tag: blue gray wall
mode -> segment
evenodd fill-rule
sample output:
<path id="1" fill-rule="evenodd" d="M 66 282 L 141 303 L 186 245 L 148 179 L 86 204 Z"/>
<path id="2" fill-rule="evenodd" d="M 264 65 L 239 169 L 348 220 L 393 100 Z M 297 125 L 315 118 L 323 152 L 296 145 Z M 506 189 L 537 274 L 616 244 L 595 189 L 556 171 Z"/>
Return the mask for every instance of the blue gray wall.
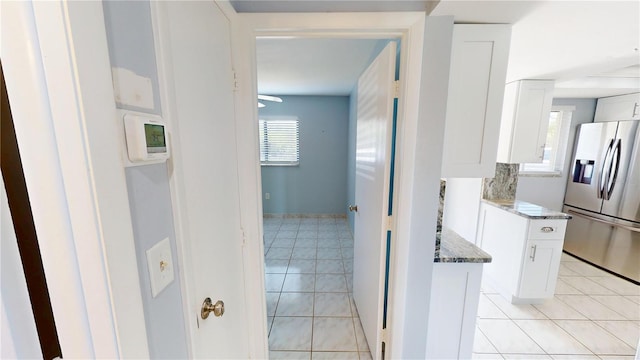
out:
<path id="1" fill-rule="evenodd" d="M 152 297 L 150 281 L 147 265 L 145 252 L 158 242 L 168 237 L 170 239 L 173 262 L 177 262 L 177 256 L 173 222 L 167 164 L 162 164 L 132 167 L 126 169 L 126 177 L 132 218 L 135 243 L 145 316 L 151 358 L 164 358 L 168 359 L 187 358 L 187 350 L 180 284 L 180 266 L 174 266 L 175 274 L 175 280 L 155 298 Z"/>
<path id="2" fill-rule="evenodd" d="M 130 70 L 140 76 L 150 78 L 153 90 L 154 109 L 145 109 L 117 103 L 118 108 L 141 111 L 161 115 L 160 95 L 151 16 L 149 1 L 135 1 L 105 0 L 103 4 L 111 66 Z"/>
<path id="3" fill-rule="evenodd" d="M 175 266 L 175 280 L 154 299 L 152 295 L 145 251 L 168 236 L 170 240 L 174 264 L 178 264 L 169 183 L 167 164 L 156 164 L 125 168 L 139 276 L 140 280 L 150 354 L 151 358 L 184 358 L 188 357 L 180 279 L 180 266 Z M 116 104 L 118 108 L 123 108 L 161 115 L 161 107 L 150 8 L 149 1 L 104 1 L 103 5 L 110 56 L 111 66 L 124 68 L 151 79 L 154 96 L 154 109 L 142 109 Z"/>
<path id="4" fill-rule="evenodd" d="M 300 165 L 292 167 L 270 166 L 262 166 L 263 211 L 267 214 L 346 214 L 347 188 L 345 182 L 347 178 L 347 140 L 349 117 L 349 96 L 282 96 L 283 103 L 267 102 L 267 106 L 259 111 L 259 116 L 297 116 L 300 121 Z M 270 200 L 264 198 L 265 193 L 270 193 Z"/>

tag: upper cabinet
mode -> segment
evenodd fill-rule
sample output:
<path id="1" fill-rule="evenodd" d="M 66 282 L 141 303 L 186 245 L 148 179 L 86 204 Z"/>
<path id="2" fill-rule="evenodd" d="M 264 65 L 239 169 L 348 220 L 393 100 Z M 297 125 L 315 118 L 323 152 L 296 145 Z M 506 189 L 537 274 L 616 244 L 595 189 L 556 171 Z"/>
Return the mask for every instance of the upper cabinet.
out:
<path id="1" fill-rule="evenodd" d="M 505 85 L 511 30 L 510 25 L 465 25 L 454 25 L 444 144 L 443 154 L 442 177 L 465 177 L 469 178 L 494 177 L 500 122 Z"/>
<path id="2" fill-rule="evenodd" d="M 554 80 L 519 80 L 506 85 L 505 90 L 499 141 L 497 161 L 504 163 L 538 163 L 542 162 L 546 139 L 553 96 Z"/>
<path id="3" fill-rule="evenodd" d="M 640 93 L 635 93 L 631 94 L 602 98 L 598 98 L 594 121 L 595 122 L 615 121 L 628 120 L 635 120 L 640 119 Z"/>

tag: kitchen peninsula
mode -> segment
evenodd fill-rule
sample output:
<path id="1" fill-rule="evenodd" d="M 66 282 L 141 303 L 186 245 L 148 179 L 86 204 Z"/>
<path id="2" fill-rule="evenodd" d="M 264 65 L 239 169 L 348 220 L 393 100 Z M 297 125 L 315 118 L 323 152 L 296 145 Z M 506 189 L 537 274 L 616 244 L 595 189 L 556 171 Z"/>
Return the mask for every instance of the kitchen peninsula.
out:
<path id="1" fill-rule="evenodd" d="M 554 295 L 567 222 L 571 216 L 530 203 L 521 201 L 503 201 L 481 200 L 477 242 L 480 247 L 494 256 L 494 261 L 485 268 L 485 278 L 508 300 L 513 303 L 540 303 Z"/>
<path id="2" fill-rule="evenodd" d="M 471 358 L 472 352 L 483 267 L 484 263 L 490 263 L 492 258 L 489 254 L 448 228 L 444 227 L 436 235 L 438 246 L 434 259 L 427 345 L 427 358 L 450 359 Z"/>

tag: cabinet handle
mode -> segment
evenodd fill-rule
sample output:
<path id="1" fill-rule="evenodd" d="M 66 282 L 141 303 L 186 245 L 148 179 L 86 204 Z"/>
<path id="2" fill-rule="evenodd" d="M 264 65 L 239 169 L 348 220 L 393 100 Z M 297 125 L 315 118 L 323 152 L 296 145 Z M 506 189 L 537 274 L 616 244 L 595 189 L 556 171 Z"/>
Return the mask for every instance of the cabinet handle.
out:
<path id="1" fill-rule="evenodd" d="M 530 257 L 533 263 L 535 261 L 537 246 L 538 245 L 533 245 L 531 248 L 531 253 Z"/>
<path id="2" fill-rule="evenodd" d="M 640 105 L 636 102 L 634 105 L 632 116 L 632 117 L 636 117 L 634 116 L 638 115 L 637 110 L 639 106 Z"/>
<path id="3" fill-rule="evenodd" d="M 546 227 L 541 227 L 540 231 L 546 233 L 550 233 L 554 231 L 554 228 L 553 227 L 545 226 Z"/>
<path id="4" fill-rule="evenodd" d="M 544 151 L 546 144 L 546 143 L 542 145 L 541 146 L 541 155 L 538 157 L 541 159 L 545 158 L 544 157 Z"/>

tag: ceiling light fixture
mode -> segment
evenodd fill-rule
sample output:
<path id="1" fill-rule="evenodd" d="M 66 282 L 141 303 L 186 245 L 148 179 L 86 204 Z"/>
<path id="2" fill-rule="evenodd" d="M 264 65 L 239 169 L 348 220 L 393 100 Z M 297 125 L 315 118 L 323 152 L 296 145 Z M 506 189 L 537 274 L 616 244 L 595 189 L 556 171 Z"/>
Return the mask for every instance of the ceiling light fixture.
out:
<path id="1" fill-rule="evenodd" d="M 284 101 L 279 97 L 266 95 L 260 95 L 259 93 L 258 98 L 260 100 L 276 102 L 281 103 Z"/>
<path id="2" fill-rule="evenodd" d="M 258 100 L 275 102 L 282 103 L 283 101 L 280 97 L 265 95 L 258 94 Z M 264 108 L 266 105 L 263 103 L 259 101 L 258 102 L 258 108 Z"/>

